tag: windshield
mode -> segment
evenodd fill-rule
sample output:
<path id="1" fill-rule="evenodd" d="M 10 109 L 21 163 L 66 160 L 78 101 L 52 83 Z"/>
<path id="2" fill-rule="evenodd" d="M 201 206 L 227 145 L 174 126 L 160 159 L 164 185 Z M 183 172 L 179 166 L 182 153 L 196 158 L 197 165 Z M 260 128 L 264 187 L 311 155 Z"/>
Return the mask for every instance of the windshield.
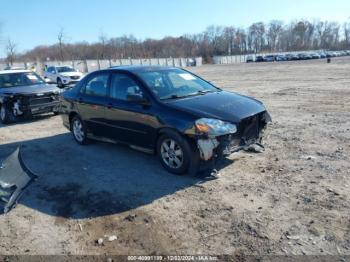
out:
<path id="1" fill-rule="evenodd" d="M 195 95 L 200 95 L 209 92 L 216 92 L 220 90 L 209 83 L 190 73 L 186 71 L 179 69 L 166 69 L 166 70 L 139 72 L 138 75 L 144 80 L 151 90 L 159 99 L 163 100 L 168 99 L 172 99 L 184 97 Z"/>
<path id="2" fill-rule="evenodd" d="M 67 72 L 73 72 L 77 71 L 73 68 L 66 66 L 62 67 L 58 67 L 56 68 L 58 73 Z"/>
<path id="3" fill-rule="evenodd" d="M 40 84 L 44 84 L 45 83 L 43 79 L 35 73 L 33 72 L 21 72 L 17 73 L 0 74 L 0 88 L 8 88 L 22 86 L 28 86 Z"/>

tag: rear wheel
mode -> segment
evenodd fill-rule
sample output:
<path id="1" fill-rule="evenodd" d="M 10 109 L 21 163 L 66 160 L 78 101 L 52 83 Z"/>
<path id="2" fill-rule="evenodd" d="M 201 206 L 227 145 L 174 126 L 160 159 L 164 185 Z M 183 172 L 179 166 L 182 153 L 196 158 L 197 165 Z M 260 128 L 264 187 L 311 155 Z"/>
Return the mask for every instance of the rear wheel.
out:
<path id="1" fill-rule="evenodd" d="M 71 128 L 73 135 L 74 139 L 80 144 L 83 145 L 87 144 L 88 140 L 87 135 L 87 130 L 85 125 L 81 118 L 77 116 L 76 116 L 72 119 L 71 124 Z"/>
<path id="2" fill-rule="evenodd" d="M 157 147 L 157 151 L 159 159 L 164 168 L 169 172 L 175 174 L 184 174 L 188 169 L 190 162 L 192 152 L 190 145 L 186 139 L 179 134 L 174 131 L 169 131 L 164 134 L 158 139 Z"/>

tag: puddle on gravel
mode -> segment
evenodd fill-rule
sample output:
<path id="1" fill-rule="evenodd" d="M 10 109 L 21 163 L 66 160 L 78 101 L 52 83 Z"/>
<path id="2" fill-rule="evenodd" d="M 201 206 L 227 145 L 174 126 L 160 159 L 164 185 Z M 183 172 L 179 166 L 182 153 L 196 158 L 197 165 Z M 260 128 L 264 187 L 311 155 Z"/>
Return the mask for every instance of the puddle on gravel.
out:
<path id="1" fill-rule="evenodd" d="M 105 191 L 93 192 L 83 190 L 79 184 L 71 183 L 62 186 L 52 187 L 45 187 L 37 196 L 38 198 L 47 202 L 51 202 L 51 207 L 53 214 L 57 216 L 61 222 L 62 221 L 67 218 L 74 218 L 95 217 L 119 213 L 129 210 L 129 206 L 122 202 L 117 200 L 115 195 L 110 192 Z"/>

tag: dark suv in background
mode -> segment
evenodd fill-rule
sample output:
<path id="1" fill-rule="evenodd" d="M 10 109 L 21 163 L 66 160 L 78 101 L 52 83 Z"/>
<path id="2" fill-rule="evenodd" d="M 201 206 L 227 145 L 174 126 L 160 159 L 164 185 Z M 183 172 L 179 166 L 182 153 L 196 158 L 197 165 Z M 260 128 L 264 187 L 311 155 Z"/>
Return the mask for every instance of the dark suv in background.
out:
<path id="1" fill-rule="evenodd" d="M 181 174 L 191 170 L 197 170 L 201 163 L 211 161 L 217 158 L 245 148 L 252 144 L 261 142 L 263 131 L 267 123 L 271 120 L 269 115 L 262 103 L 254 99 L 234 93 L 221 90 L 210 83 L 191 73 L 182 69 L 165 67 L 122 66 L 98 71 L 89 74 L 72 89 L 62 94 L 62 116 L 64 125 L 71 130 L 76 141 L 80 144 L 86 144 L 89 138 L 126 144 L 136 149 L 157 154 L 162 164 L 169 172 Z"/>
<path id="2" fill-rule="evenodd" d="M 7 124 L 25 118 L 29 118 L 34 115 L 53 112 L 56 115 L 59 111 L 59 103 L 58 96 L 60 92 L 58 88 L 52 85 L 48 85 L 40 76 L 33 72 L 28 70 L 7 70 L 3 71 L 0 71 L 0 119 L 3 124 Z"/>

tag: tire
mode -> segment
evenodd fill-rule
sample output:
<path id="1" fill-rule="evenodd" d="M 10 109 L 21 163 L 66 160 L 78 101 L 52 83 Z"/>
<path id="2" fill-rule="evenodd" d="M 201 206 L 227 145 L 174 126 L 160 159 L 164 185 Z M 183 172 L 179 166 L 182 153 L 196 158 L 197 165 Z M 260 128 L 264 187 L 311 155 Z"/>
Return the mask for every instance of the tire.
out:
<path id="1" fill-rule="evenodd" d="M 62 81 L 59 77 L 57 80 L 57 84 L 58 88 L 64 88 L 64 86 Z"/>
<path id="2" fill-rule="evenodd" d="M 1 104 L 0 111 L 0 119 L 1 123 L 6 124 L 8 124 L 15 121 L 15 117 L 12 111 L 10 110 L 6 104 Z"/>
<path id="3" fill-rule="evenodd" d="M 88 142 L 87 133 L 87 129 L 85 124 L 81 119 L 79 116 L 76 116 L 72 119 L 71 124 L 71 130 L 74 138 L 77 143 L 81 145 L 86 145 Z"/>
<path id="4" fill-rule="evenodd" d="M 192 156 L 192 152 L 191 147 L 187 140 L 178 133 L 168 129 L 165 133 L 160 136 L 157 142 L 157 154 L 160 161 L 163 167 L 169 172 L 174 174 L 181 175 L 185 174 L 189 167 Z"/>

